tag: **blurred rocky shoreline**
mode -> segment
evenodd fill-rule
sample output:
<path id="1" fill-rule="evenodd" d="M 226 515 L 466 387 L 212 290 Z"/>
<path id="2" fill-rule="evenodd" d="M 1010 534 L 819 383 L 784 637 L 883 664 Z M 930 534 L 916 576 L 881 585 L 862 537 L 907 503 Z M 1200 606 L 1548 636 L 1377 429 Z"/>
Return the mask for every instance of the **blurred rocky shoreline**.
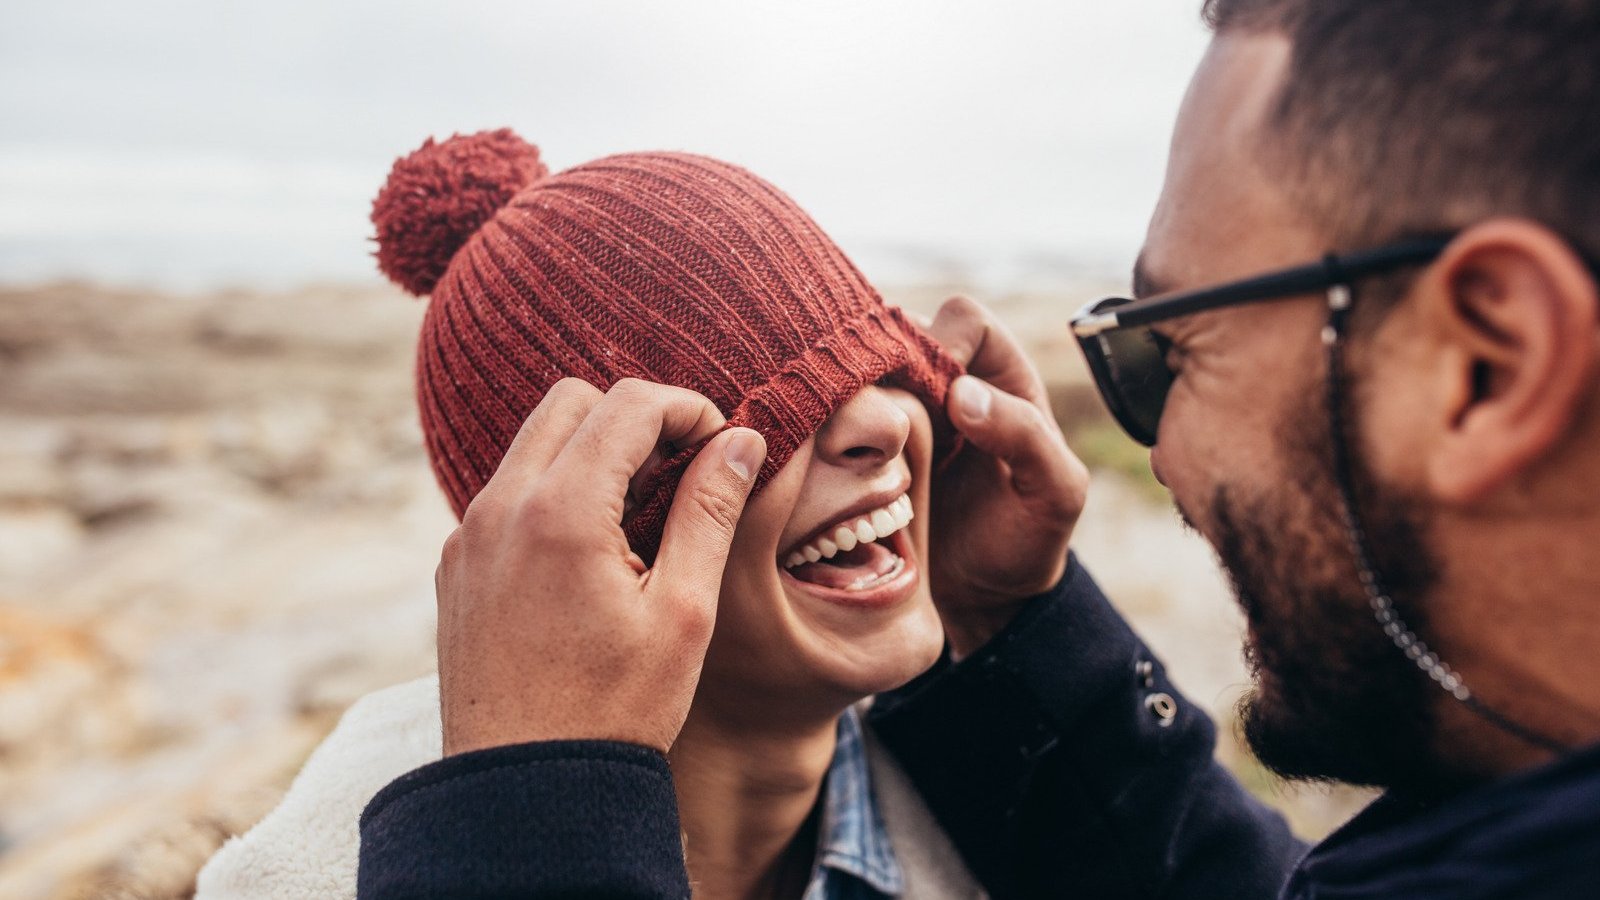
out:
<path id="1" fill-rule="evenodd" d="M 381 287 L 312 287 L 281 293 L 176 294 L 64 284 L 0 290 L 0 898 L 183 897 L 192 893 L 195 870 L 216 846 L 269 810 L 305 756 L 352 699 L 432 668 L 432 574 L 439 544 L 453 525 L 422 453 L 412 398 L 412 344 L 424 305 Z M 1086 384 L 1064 323 L 1083 297 L 1116 286 L 1085 284 L 1082 294 L 999 296 L 992 304 L 1039 358 L 1070 436 L 1099 473 L 1077 547 L 1190 692 L 1226 721 L 1244 678 L 1237 654 L 1238 617 L 1203 543 L 1183 532 L 1147 480 L 1139 450 L 1115 435 Z M 1230 739 L 1219 752 L 1252 785 L 1289 810 L 1301 832 L 1320 835 L 1347 814 L 1358 796 L 1275 789 Z M 887 291 L 890 300 L 929 313 L 952 288 Z"/>
<path id="2" fill-rule="evenodd" d="M 417 436 L 411 400 L 410 349 L 423 306 L 382 290 L 315 288 L 281 294 L 171 295 L 64 284 L 0 294 L 0 686 L 0 897 L 184 896 L 209 849 L 265 812 L 306 754 L 349 702 L 368 690 L 425 672 L 432 664 L 431 573 L 452 518 L 438 497 Z"/>

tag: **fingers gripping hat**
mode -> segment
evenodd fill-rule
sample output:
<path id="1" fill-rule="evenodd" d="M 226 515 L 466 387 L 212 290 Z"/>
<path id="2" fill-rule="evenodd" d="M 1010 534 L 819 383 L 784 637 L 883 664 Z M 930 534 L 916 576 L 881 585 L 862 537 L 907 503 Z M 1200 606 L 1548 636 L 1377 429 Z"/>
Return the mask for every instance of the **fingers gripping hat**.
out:
<path id="1" fill-rule="evenodd" d="M 739 167 L 701 156 L 677 153 L 636 153 L 603 158 L 551 175 L 534 147 L 504 129 L 428 142 L 396 163 L 373 205 L 379 269 L 413 295 L 431 295 L 419 338 L 416 378 L 422 428 L 434 472 L 458 517 L 492 475 L 524 420 L 558 379 L 576 376 L 604 390 L 627 376 L 690 388 L 708 397 L 731 423 L 762 432 L 769 450 L 754 487 L 758 492 L 838 407 L 869 383 L 904 387 L 923 398 L 936 424 L 936 446 L 947 455 L 955 445 L 942 412 L 949 383 L 961 368 L 935 342 L 884 301 L 818 226 L 778 189 Z M 669 455 L 651 478 L 625 531 L 639 556 L 653 560 L 678 479 L 703 442 Z"/>

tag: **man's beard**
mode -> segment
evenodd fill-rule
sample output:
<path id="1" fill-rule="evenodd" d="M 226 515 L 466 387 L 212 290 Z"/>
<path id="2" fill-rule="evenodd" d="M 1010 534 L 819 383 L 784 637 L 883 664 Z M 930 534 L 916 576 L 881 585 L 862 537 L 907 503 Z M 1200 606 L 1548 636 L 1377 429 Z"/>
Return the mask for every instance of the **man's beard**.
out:
<path id="1" fill-rule="evenodd" d="M 1264 765 L 1285 778 L 1331 780 L 1427 793 L 1448 790 L 1453 776 L 1442 770 L 1432 751 L 1436 728 L 1431 708 L 1438 692 L 1426 674 L 1397 649 L 1375 620 L 1354 564 L 1335 475 L 1328 424 L 1314 404 L 1289 431 L 1285 457 L 1297 478 L 1279 490 L 1250 498 L 1224 486 L 1215 490 L 1209 511 L 1218 555 L 1233 582 L 1251 630 L 1245 653 L 1255 688 L 1240 701 L 1240 714 L 1246 739 Z M 1402 617 L 1415 631 L 1426 635 L 1425 602 L 1438 580 L 1438 568 L 1425 538 L 1426 506 L 1372 480 L 1358 458 L 1353 475 L 1370 553 Z M 1351 434 L 1352 456 L 1362 443 Z"/>

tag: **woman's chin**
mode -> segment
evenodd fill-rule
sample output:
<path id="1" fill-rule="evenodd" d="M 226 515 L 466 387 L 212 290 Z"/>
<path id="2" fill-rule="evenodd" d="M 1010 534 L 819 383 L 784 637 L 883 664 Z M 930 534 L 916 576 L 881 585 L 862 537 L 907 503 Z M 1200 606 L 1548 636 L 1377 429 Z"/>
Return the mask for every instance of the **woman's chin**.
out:
<path id="1" fill-rule="evenodd" d="M 944 639 L 941 623 L 925 590 L 918 590 L 914 596 L 898 607 L 895 615 L 875 617 L 874 621 L 858 621 L 847 623 L 852 627 L 842 628 L 828 616 L 824 620 L 812 619 L 812 633 L 806 643 L 810 645 L 809 666 L 823 681 L 851 696 L 863 697 L 900 687 L 928 669 L 937 661 L 943 651 Z"/>

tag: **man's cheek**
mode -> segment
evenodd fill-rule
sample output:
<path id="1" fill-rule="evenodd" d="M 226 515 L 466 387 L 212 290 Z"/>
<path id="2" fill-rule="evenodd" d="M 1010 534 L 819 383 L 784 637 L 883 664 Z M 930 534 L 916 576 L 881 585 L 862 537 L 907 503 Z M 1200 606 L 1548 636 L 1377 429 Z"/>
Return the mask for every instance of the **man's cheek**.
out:
<path id="1" fill-rule="evenodd" d="M 1207 516 L 1207 504 L 1224 474 L 1215 460 L 1216 454 L 1209 445 L 1216 437 L 1206 429 L 1188 418 L 1189 404 L 1170 402 L 1164 412 L 1159 442 L 1151 453 L 1151 465 L 1156 477 L 1168 490 L 1184 524 L 1203 535 L 1214 534 Z"/>

